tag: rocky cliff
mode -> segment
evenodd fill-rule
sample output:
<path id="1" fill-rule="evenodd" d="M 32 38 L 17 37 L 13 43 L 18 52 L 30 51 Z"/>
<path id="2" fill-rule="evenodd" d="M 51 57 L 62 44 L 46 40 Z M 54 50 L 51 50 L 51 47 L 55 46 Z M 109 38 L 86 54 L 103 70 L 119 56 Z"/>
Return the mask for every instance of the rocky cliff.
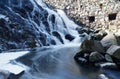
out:
<path id="1" fill-rule="evenodd" d="M 87 26 L 90 26 L 92 28 L 96 28 L 109 29 L 111 31 L 116 32 L 119 28 L 120 30 L 120 0 L 44 0 L 45 2 L 50 4 L 57 8 L 62 9 L 64 9 L 67 15 L 71 17 L 73 19 L 78 23 L 82 23 L 81 22 Z"/>

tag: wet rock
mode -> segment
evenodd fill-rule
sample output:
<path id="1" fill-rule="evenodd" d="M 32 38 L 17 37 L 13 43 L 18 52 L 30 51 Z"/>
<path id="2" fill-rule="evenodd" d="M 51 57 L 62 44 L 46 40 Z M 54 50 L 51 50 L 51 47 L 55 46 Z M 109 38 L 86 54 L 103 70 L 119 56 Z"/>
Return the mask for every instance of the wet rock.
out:
<path id="1" fill-rule="evenodd" d="M 74 57 L 74 58 L 76 61 L 77 62 L 81 64 L 88 64 L 89 62 L 89 54 L 92 52 L 88 50 L 81 50 L 81 51 L 77 53 Z"/>
<path id="2" fill-rule="evenodd" d="M 101 40 L 103 38 L 102 35 L 98 34 L 94 34 L 90 36 L 92 36 L 92 39 L 97 40 Z"/>
<path id="3" fill-rule="evenodd" d="M 83 28 L 77 27 L 76 29 L 80 35 L 81 34 L 85 32 L 81 30 Z"/>
<path id="4" fill-rule="evenodd" d="M 87 59 L 80 57 L 78 58 L 78 62 L 82 64 L 86 64 L 88 62 Z"/>
<path id="5" fill-rule="evenodd" d="M 50 22 L 51 20 L 54 25 L 55 21 L 55 15 L 52 14 L 50 20 Z"/>
<path id="6" fill-rule="evenodd" d="M 114 45 L 112 45 L 107 51 L 106 53 L 110 55 L 114 63 L 116 63 L 116 66 L 117 64 L 119 68 L 120 64 L 120 46 Z"/>
<path id="7" fill-rule="evenodd" d="M 65 38 L 69 40 L 70 41 L 72 41 L 75 37 L 69 34 L 65 35 Z"/>
<path id="8" fill-rule="evenodd" d="M 8 79 L 19 79 L 24 73 L 24 71 L 19 74 L 13 74 L 11 72 L 9 76 Z"/>
<path id="9" fill-rule="evenodd" d="M 95 32 L 93 33 L 99 33 L 101 29 L 97 29 L 93 31 Z"/>
<path id="10" fill-rule="evenodd" d="M 106 75 L 102 74 L 100 74 L 98 78 L 99 79 L 109 79 Z"/>
<path id="11" fill-rule="evenodd" d="M 92 32 L 93 32 L 93 30 L 89 28 L 88 29 L 87 27 L 82 29 L 80 30 L 86 33 L 89 34 Z"/>
<path id="12" fill-rule="evenodd" d="M 118 70 L 118 68 L 115 63 L 105 62 L 103 63 L 97 63 L 94 65 L 101 67 L 99 68 L 110 69 Z"/>
<path id="13" fill-rule="evenodd" d="M 92 35 L 92 39 L 97 40 L 102 40 L 103 38 L 104 37 L 108 34 L 103 30 L 98 31 L 100 32 L 95 33 Z"/>
<path id="14" fill-rule="evenodd" d="M 104 49 L 102 45 L 99 41 L 93 40 L 84 39 L 84 40 L 81 45 L 80 48 L 84 50 L 95 51 L 97 51 L 101 53 L 104 53 Z"/>
<path id="15" fill-rule="evenodd" d="M 120 46 L 120 36 L 116 36 L 118 46 L 119 44 Z"/>
<path id="16" fill-rule="evenodd" d="M 118 59 L 120 59 L 120 46 L 114 45 L 112 45 L 107 51 L 106 53 Z"/>
<path id="17" fill-rule="evenodd" d="M 89 61 L 92 62 L 99 62 L 104 60 L 104 56 L 96 51 L 95 52 L 91 52 L 90 56 L 89 57 Z"/>
<path id="18" fill-rule="evenodd" d="M 117 40 L 117 44 L 120 45 L 120 31 L 119 29 L 117 33 L 115 33 L 115 35 Z"/>
<path id="19" fill-rule="evenodd" d="M 4 70 L 0 70 L 0 79 L 8 79 L 10 73 L 9 72 Z"/>
<path id="20" fill-rule="evenodd" d="M 113 61 L 110 55 L 108 54 L 106 54 L 105 57 L 106 61 L 110 62 L 114 62 Z"/>
<path id="21" fill-rule="evenodd" d="M 58 33 L 60 32 L 54 31 L 52 32 L 53 36 L 57 37 L 60 41 L 61 43 L 65 43 L 64 42 L 62 39 L 61 35 Z"/>
<path id="22" fill-rule="evenodd" d="M 101 41 L 102 44 L 105 49 L 107 49 L 112 45 L 117 45 L 117 41 L 115 35 L 113 34 L 109 34 L 105 36 Z"/>
<path id="23" fill-rule="evenodd" d="M 104 30 L 100 30 L 99 33 L 99 35 L 100 33 L 103 37 L 107 35 L 107 32 Z"/>
<path id="24" fill-rule="evenodd" d="M 81 50 L 80 52 L 76 53 L 77 54 L 73 57 L 76 59 L 78 59 L 80 57 L 86 57 L 87 53 L 89 58 L 89 54 L 93 51 L 85 50 Z M 86 54 L 86 55 L 85 56 L 85 54 Z"/>
<path id="25" fill-rule="evenodd" d="M 57 45 L 56 44 L 55 40 L 51 40 L 51 44 L 53 45 Z"/>

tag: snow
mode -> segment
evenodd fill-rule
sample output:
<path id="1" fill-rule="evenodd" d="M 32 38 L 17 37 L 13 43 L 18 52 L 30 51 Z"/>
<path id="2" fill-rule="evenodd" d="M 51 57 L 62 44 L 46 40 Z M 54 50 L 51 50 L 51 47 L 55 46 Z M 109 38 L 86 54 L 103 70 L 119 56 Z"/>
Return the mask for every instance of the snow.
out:
<path id="1" fill-rule="evenodd" d="M 10 72 L 16 75 L 20 73 L 25 70 L 26 70 L 24 67 L 17 65 L 9 63 L 8 63 L 4 65 L 0 68 L 0 69 L 9 71 Z"/>
<path id="2" fill-rule="evenodd" d="M 0 55 L 0 70 L 6 70 L 10 72 L 10 73 L 17 74 L 21 73 L 21 72 L 26 70 L 27 68 L 28 70 L 28 67 L 22 64 L 15 61 L 15 59 L 16 59 L 30 52 L 28 51 L 19 51 L 21 52 L 16 52 L 2 53 Z"/>

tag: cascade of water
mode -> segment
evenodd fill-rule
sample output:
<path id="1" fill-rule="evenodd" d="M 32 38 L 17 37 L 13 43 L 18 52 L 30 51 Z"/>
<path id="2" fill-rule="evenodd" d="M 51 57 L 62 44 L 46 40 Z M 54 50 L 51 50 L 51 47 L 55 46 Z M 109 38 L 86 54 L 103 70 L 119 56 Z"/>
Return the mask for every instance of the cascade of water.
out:
<path id="1" fill-rule="evenodd" d="M 0 37 L 2 40 L 1 42 L 0 40 L 0 44 L 4 42 L 3 46 L 0 47 L 2 50 L 6 50 L 20 48 L 27 48 L 31 47 L 42 46 L 57 45 L 70 43 L 74 38 L 79 37 L 79 35 L 75 29 L 78 27 L 75 23 L 70 20 L 62 10 L 59 10 L 55 11 L 51 9 L 41 0 L 7 0 L 3 1 L 1 0 L 0 3 L 0 15 L 5 16 L 5 18 L 3 17 L 0 18 L 0 22 L 1 22 L 0 26 L 2 26 L 0 29 L 0 33 L 1 33 Z M 6 19 L 7 17 L 7 21 Z"/>

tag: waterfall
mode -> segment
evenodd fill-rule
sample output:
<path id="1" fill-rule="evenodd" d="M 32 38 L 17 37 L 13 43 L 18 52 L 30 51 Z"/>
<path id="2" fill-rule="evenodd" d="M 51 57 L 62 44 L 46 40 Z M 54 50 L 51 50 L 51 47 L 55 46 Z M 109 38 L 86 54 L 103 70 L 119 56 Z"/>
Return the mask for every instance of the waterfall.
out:
<path id="1" fill-rule="evenodd" d="M 46 4 L 41 0 L 0 0 L 0 51 L 7 51 L 0 54 L 1 63 L 0 64 L 0 69 L 8 71 L 16 75 L 25 71 L 25 75 L 21 76 L 19 79 L 49 79 L 49 78 L 45 78 L 43 77 L 47 77 L 47 74 L 41 73 L 42 69 L 40 69 L 42 65 L 42 60 L 44 59 L 46 63 L 43 63 L 43 66 L 48 63 L 48 65 L 52 66 L 57 65 L 58 61 L 60 60 L 56 58 L 57 55 L 58 57 L 60 56 L 56 54 L 61 54 L 53 51 L 59 50 L 57 49 L 63 49 L 61 48 L 62 46 L 64 51 L 65 50 L 67 53 L 67 49 L 64 49 L 64 48 L 65 45 L 69 47 L 71 50 L 68 51 L 76 51 L 79 46 L 75 47 L 75 50 L 71 49 L 71 47 L 72 45 L 74 49 L 74 45 L 72 44 L 78 44 L 80 43 L 80 39 L 79 34 L 76 29 L 77 28 L 81 27 L 77 25 L 72 21 L 70 20 L 64 12 L 65 11 L 59 10 L 55 10 L 47 4 Z M 18 49 L 23 50 L 19 52 L 19 50 L 11 50 L 14 52 L 9 52 L 6 50 L 10 50 L 13 49 Z M 17 79 L 19 78 L 15 78 L 12 76 L 10 76 L 10 79 Z M 46 55 L 46 50 L 48 50 L 48 52 L 53 52 L 53 53 L 47 53 Z M 35 47 L 39 47 L 38 51 L 35 49 L 38 49 L 33 47 Z M 54 76 L 53 75 L 53 79 L 54 79 L 58 78 Z M 41 77 L 39 78 L 39 76 L 34 76 L 36 75 L 41 75 Z M 30 50 L 36 50 L 33 52 L 29 51 Z M 32 49 L 27 49 L 25 48 L 34 48 Z M 50 68 L 48 66 L 48 72 Z M 57 74 L 60 75 L 59 71 Z M 23 55 L 28 56 L 24 58 L 25 57 Z M 45 59 L 47 59 L 46 56 L 48 57 L 48 60 Z M 46 47 L 44 46 L 48 46 L 48 48 Z M 49 77 L 50 76 L 48 73 L 48 76 Z M 42 70 L 45 71 L 46 73 L 46 70 Z M 47 61 L 50 60 L 50 62 Z M 31 74 L 34 73 L 34 75 Z M 69 76 L 69 75 L 70 74 L 66 75 Z M 51 79 L 52 77 L 52 76 L 50 77 Z M 24 51 L 25 50 L 26 50 L 28 51 Z M 50 51 L 49 49 L 50 47 Z M 45 54 L 45 58 L 44 56 Z M 30 58 L 30 62 L 29 60 Z M 28 62 L 28 66 L 27 64 Z M 1 75 L 0 77 L 1 79 Z"/>
<path id="2" fill-rule="evenodd" d="M 74 57 L 76 53 L 80 51 L 80 46 L 79 48 L 82 39 L 79 35 L 81 27 L 77 25 L 71 20 L 70 20 L 64 12 L 64 11 L 58 9 L 54 9 L 51 5 L 44 3 L 43 0 L 0 0 L 0 53 L 0 65 L 0 79 L 109 79 L 107 78 L 114 79 L 119 79 L 120 77 L 119 75 L 120 73 L 119 71 L 109 70 L 104 70 L 104 68 L 100 69 L 95 69 L 91 67 L 85 67 L 85 68 L 80 65 L 76 64 L 75 60 L 74 62 Z M 10 50 L 12 49 L 18 49 L 16 50 Z M 88 37 L 86 33 L 86 37 Z M 10 78 L 5 78 L 8 77 Z"/>
<path id="3" fill-rule="evenodd" d="M 45 46 L 56 45 L 67 44 L 73 41 L 77 36 L 78 39 L 79 35 L 78 32 L 76 30 L 77 27 L 80 27 L 74 23 L 74 22 L 70 20 L 64 12 L 65 11 L 59 10 L 55 10 L 52 8 L 47 4 L 46 4 L 41 0 L 4 0 L 6 1 L 1 0 L 0 3 L 0 27 L 1 25 L 0 30 L 0 44 L 3 44 L 0 46 L 0 50 L 19 49 L 29 48 Z"/>

